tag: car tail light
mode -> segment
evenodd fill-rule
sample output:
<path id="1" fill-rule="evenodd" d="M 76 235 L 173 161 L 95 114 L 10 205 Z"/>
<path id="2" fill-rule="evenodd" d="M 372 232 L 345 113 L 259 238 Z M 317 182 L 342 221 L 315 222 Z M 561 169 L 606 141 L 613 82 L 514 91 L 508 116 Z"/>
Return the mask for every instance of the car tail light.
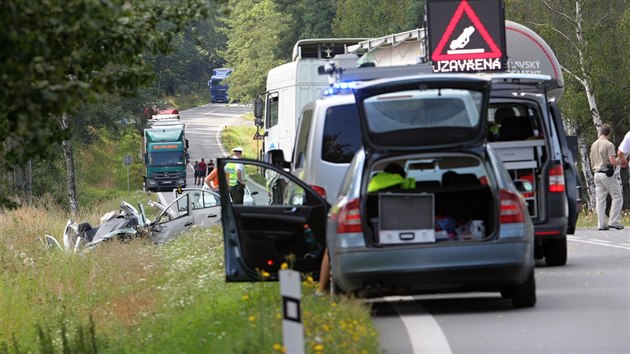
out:
<path id="1" fill-rule="evenodd" d="M 564 170 L 562 165 L 554 165 L 549 171 L 549 192 L 565 192 L 565 185 Z"/>
<path id="2" fill-rule="evenodd" d="M 519 176 L 519 179 L 522 179 L 528 181 L 533 187 L 534 185 L 534 174 L 532 173 L 530 173 L 525 175 Z M 526 198 L 530 198 L 535 196 L 535 191 L 530 191 L 532 192 L 522 192 L 521 194 Z"/>
<path id="3" fill-rule="evenodd" d="M 342 207 L 339 211 L 337 219 L 337 233 L 349 233 L 362 232 L 362 226 L 360 212 L 360 201 L 358 198 L 350 201 Z"/>
<path id="4" fill-rule="evenodd" d="M 326 198 L 326 192 L 325 188 L 324 188 L 320 186 L 314 185 L 309 186 L 317 193 L 324 198 Z"/>
<path id="5" fill-rule="evenodd" d="M 509 223 L 520 223 L 524 222 L 525 218 L 523 207 L 523 203 L 519 195 L 510 191 L 503 189 L 499 190 L 500 208 L 500 223 L 504 224 Z"/>

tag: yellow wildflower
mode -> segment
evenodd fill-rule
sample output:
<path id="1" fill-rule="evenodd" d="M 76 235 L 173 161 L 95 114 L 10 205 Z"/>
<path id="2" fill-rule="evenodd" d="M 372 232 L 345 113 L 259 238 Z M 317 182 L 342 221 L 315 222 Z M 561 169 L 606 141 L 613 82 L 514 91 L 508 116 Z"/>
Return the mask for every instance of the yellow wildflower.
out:
<path id="1" fill-rule="evenodd" d="M 251 322 L 254 322 L 256 319 L 256 317 L 252 315 L 253 316 L 249 316 L 248 320 Z"/>
<path id="2" fill-rule="evenodd" d="M 323 323 L 322 328 L 325 332 L 328 332 L 330 329 L 328 325 L 324 324 Z"/>
<path id="3" fill-rule="evenodd" d="M 323 351 L 324 347 L 322 344 L 318 344 L 314 345 L 313 349 L 317 352 L 319 352 Z"/>
<path id="4" fill-rule="evenodd" d="M 280 344 L 276 343 L 274 344 L 273 345 L 273 349 L 276 351 L 284 353 L 287 350 Z"/>
<path id="5" fill-rule="evenodd" d="M 249 296 L 247 295 L 243 295 L 242 298 L 243 301 L 245 301 L 249 300 Z"/>

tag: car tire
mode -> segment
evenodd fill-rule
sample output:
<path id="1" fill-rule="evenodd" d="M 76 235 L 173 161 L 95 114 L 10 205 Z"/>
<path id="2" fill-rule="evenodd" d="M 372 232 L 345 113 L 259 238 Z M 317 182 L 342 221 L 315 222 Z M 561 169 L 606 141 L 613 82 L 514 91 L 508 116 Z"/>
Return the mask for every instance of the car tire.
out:
<path id="1" fill-rule="evenodd" d="M 535 282 L 534 271 L 532 270 L 526 281 L 523 283 L 514 287 L 511 294 L 512 302 L 513 306 L 517 308 L 533 307 L 536 302 L 536 287 Z"/>
<path id="2" fill-rule="evenodd" d="M 567 261 L 567 242 L 566 238 L 560 239 L 547 240 L 544 245 L 544 253 L 545 261 L 546 265 L 551 266 L 564 266 Z"/>

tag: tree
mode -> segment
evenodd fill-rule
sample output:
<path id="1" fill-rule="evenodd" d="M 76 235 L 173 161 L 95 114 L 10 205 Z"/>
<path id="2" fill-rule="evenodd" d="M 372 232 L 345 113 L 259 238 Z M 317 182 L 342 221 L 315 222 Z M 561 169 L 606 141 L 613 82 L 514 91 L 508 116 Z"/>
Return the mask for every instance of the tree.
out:
<path id="1" fill-rule="evenodd" d="M 282 36 L 277 44 L 275 53 L 276 57 L 284 59 L 288 61 L 292 60 L 292 53 L 294 45 L 299 39 L 320 38 L 329 38 L 333 37 L 332 28 L 332 20 L 335 16 L 336 12 L 336 0 L 274 0 L 278 7 L 284 9 L 291 17 L 286 35 Z"/>
<path id="2" fill-rule="evenodd" d="M 74 114 L 81 103 L 97 101 L 102 95 L 114 92 L 129 95 L 151 80 L 153 73 L 146 60 L 146 54 L 167 51 L 170 40 L 189 21 L 203 17 L 207 11 L 205 1 L 199 0 L 172 3 L 168 1 L 148 0 L 131 2 L 122 0 L 103 2 L 99 1 L 69 0 L 62 2 L 33 2 L 25 0 L 5 0 L 0 5 L 0 18 L 5 28 L 0 34 L 0 42 L 4 44 L 0 56 L 0 103 L 4 109 L 0 114 L 0 171 L 10 170 L 27 162 L 32 157 L 43 157 L 49 147 L 70 137 L 68 126 L 59 122 L 67 121 L 65 114 Z M 11 202 L 3 190 L 0 194 L 0 205 L 7 205 Z"/>
<path id="3" fill-rule="evenodd" d="M 275 54 L 278 42 L 289 29 L 290 18 L 280 12 L 273 0 L 231 0 L 228 5 L 228 16 L 224 20 L 225 26 L 224 30 L 228 40 L 227 48 L 222 54 L 228 64 L 234 71 L 227 80 L 230 86 L 230 98 L 242 102 L 248 102 L 252 100 L 265 90 L 265 81 L 267 73 L 270 69 L 285 62 Z M 252 26 L 256 26 L 254 31 Z"/>
<path id="4" fill-rule="evenodd" d="M 337 5 L 337 12 L 333 22 L 333 33 L 339 37 L 379 37 L 390 34 L 413 29 L 422 22 L 423 5 L 424 1 L 420 2 L 412 0 L 392 1 L 366 0 L 338 0 Z M 417 19 L 414 18 L 418 15 Z"/>
<path id="5" fill-rule="evenodd" d="M 625 1 L 620 0 L 604 1 L 566 0 L 540 0 L 536 2 L 517 0 L 507 1 L 508 16 L 536 29 L 551 45 L 558 57 L 565 75 L 566 88 L 564 98 L 560 103 L 564 113 L 565 125 L 577 135 L 583 173 L 590 199 L 589 207 L 594 208 L 595 188 L 588 153 L 588 144 L 596 138 L 604 116 L 616 131 L 623 131 L 619 115 L 618 98 L 621 94 L 619 83 L 626 76 L 620 61 L 623 57 L 619 52 L 620 48 L 619 29 L 619 16 L 628 6 Z"/>
<path id="6" fill-rule="evenodd" d="M 196 21 L 179 33 L 171 42 L 172 52 L 164 54 L 157 54 L 154 66 L 157 79 L 158 94 L 174 95 L 178 93 L 195 91 L 203 87 L 207 89 L 207 82 L 212 74 L 212 68 L 222 67 L 225 61 L 217 54 L 225 48 L 227 40 L 224 33 L 218 31 L 219 22 L 217 18 L 219 11 L 215 9 L 215 11 L 210 11 L 208 18 L 200 21 Z"/>

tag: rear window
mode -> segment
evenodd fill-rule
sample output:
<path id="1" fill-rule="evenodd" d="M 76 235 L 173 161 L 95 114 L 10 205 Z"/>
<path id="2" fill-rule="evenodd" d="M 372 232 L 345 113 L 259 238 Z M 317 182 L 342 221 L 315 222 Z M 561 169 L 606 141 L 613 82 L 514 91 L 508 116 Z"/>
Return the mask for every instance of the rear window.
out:
<path id="1" fill-rule="evenodd" d="M 483 93 L 474 91 L 458 89 L 428 89 L 426 90 L 412 90 L 381 94 L 365 99 L 364 105 L 369 131 L 375 133 L 389 133 L 404 130 L 409 130 L 423 128 L 465 128 L 478 127 L 480 120 L 480 110 Z"/>
<path id="2" fill-rule="evenodd" d="M 322 160 L 333 163 L 349 163 L 361 146 L 361 130 L 356 105 L 351 104 L 328 108 L 326 113 L 323 136 L 322 147 Z"/>
<path id="3" fill-rule="evenodd" d="M 486 175 L 485 168 L 481 162 L 477 157 L 469 156 L 444 156 L 427 159 L 408 160 L 405 165 L 405 170 L 407 173 L 407 177 L 411 177 L 417 182 L 421 182 L 434 181 L 441 186 L 445 186 L 457 184 L 480 184 Z"/>

